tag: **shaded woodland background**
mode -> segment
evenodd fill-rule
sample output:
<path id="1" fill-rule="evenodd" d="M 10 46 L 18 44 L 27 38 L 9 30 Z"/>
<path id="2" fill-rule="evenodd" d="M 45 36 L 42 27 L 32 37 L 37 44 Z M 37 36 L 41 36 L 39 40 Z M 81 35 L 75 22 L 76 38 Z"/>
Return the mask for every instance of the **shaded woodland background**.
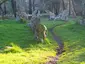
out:
<path id="1" fill-rule="evenodd" d="M 22 16 L 26 16 L 27 15 L 28 16 L 33 13 L 33 12 L 36 8 L 40 8 L 38 9 L 42 12 L 40 13 L 46 15 L 47 11 L 48 10 L 56 15 L 59 15 L 62 11 L 67 10 L 68 10 L 68 13 L 71 17 L 73 14 L 73 16 L 77 15 L 75 16 L 84 16 L 84 12 L 85 10 L 84 9 L 85 5 L 85 1 L 83 0 L 0 0 L 0 16 L 9 15 L 7 16 L 11 16 L 14 17 L 12 16 L 16 17 L 17 14 L 21 14 Z M 67 12 L 64 12 L 64 16 L 65 14 Z M 21 12 L 24 12 L 22 15 Z M 48 13 L 47 15 L 49 15 Z"/>

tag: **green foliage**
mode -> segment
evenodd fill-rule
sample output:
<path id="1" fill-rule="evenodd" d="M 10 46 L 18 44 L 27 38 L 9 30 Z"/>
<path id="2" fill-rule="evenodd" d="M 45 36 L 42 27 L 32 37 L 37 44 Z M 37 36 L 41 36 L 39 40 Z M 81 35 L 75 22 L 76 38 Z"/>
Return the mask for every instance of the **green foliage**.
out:
<path id="1" fill-rule="evenodd" d="M 20 23 L 27 23 L 27 20 L 23 19 L 25 18 L 20 18 Z"/>

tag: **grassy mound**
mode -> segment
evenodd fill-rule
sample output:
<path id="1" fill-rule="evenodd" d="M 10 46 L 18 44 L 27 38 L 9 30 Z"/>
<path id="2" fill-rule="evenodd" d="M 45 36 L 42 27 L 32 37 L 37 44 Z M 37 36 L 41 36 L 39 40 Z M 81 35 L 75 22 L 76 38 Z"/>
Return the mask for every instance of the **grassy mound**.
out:
<path id="1" fill-rule="evenodd" d="M 65 48 L 66 52 L 62 54 L 59 61 L 58 60 L 58 64 L 85 64 L 85 26 L 81 26 L 72 21 L 68 22 L 68 23 L 61 26 L 57 26 L 55 29 L 55 33 L 61 37 L 64 42 L 65 46 Z"/>

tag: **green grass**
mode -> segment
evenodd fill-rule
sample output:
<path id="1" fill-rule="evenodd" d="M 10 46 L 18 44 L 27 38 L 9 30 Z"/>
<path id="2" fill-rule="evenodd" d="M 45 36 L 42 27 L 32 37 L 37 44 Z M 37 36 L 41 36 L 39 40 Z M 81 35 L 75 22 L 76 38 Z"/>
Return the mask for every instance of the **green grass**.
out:
<path id="1" fill-rule="evenodd" d="M 20 23 L 14 21 L 16 20 L 6 20 L 2 21 L 1 19 L 0 24 L 0 64 L 42 64 L 49 60 L 48 57 L 51 56 L 55 56 L 56 54 L 56 48 L 58 47 L 56 42 L 53 40 L 52 36 L 48 30 L 48 38 L 47 36 L 48 44 L 47 42 L 41 43 L 34 40 L 33 33 L 30 28 L 25 25 L 27 24 L 24 24 Z M 84 38 L 85 34 L 85 26 L 81 26 L 77 24 L 72 20 L 70 22 L 66 22 L 68 23 L 61 26 L 57 26 L 54 31 L 55 31 L 56 34 L 60 36 L 63 41 L 65 45 L 64 49 L 66 50 L 60 57 L 58 63 L 59 64 L 85 64 L 85 36 Z M 54 26 L 54 25 L 63 23 L 65 22 L 59 21 L 50 21 L 44 18 L 45 19 L 41 19 L 41 23 L 46 25 L 48 29 Z"/>
<path id="2" fill-rule="evenodd" d="M 56 55 L 56 51 L 57 43 L 52 39 L 52 35 L 48 32 L 48 37 L 47 39 L 49 43 L 43 42 L 45 43 L 40 43 L 34 40 L 33 33 L 30 28 L 26 26 L 26 24 L 19 23 L 14 20 L 1 20 L 0 23 L 0 64 L 42 64 L 49 60 L 48 57 L 50 56 L 54 56 Z M 42 18 L 41 23 L 46 25 L 48 29 L 49 28 L 51 27 L 56 23 L 61 23 L 63 22 L 58 22 L 48 21 L 47 19 L 43 19 Z"/>
<path id="3" fill-rule="evenodd" d="M 85 26 L 81 26 L 77 24 L 73 21 L 72 21 L 68 22 L 68 23 L 61 26 L 57 26 L 54 31 L 55 31 L 56 34 L 60 36 L 63 41 L 65 45 L 65 50 L 67 51 L 63 53 L 60 58 L 57 64 L 85 64 Z"/>

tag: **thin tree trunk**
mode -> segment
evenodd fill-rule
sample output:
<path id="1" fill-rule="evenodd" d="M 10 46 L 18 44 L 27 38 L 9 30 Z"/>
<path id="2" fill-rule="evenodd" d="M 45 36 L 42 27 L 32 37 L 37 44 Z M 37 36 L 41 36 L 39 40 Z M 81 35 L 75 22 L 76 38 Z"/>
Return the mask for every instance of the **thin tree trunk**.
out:
<path id="1" fill-rule="evenodd" d="M 62 5 L 64 5 L 64 1 L 62 0 L 60 2 L 60 13 L 64 10 L 64 6 Z"/>
<path id="2" fill-rule="evenodd" d="M 4 12 L 5 16 L 7 12 L 6 9 L 6 3 L 4 3 Z"/>
<path id="3" fill-rule="evenodd" d="M 32 2 L 33 1 L 29 0 L 29 14 L 32 14 Z"/>
<path id="4" fill-rule="evenodd" d="M 15 0 L 11 0 L 11 3 L 13 11 L 14 16 L 16 17 L 16 1 Z"/>
<path id="5" fill-rule="evenodd" d="M 73 17 L 77 16 L 76 15 L 75 10 L 74 12 L 73 0 L 69 0 L 69 15 Z"/>
<path id="6" fill-rule="evenodd" d="M 0 4 L 1 16 L 2 14 L 2 19 L 4 19 L 4 12 Z"/>
<path id="7" fill-rule="evenodd" d="M 29 0 L 29 14 L 32 14 L 32 2 L 33 1 Z M 29 16 L 29 21 L 31 18 L 31 16 Z"/>
<path id="8" fill-rule="evenodd" d="M 35 9 L 35 5 L 34 4 L 35 0 L 33 0 L 33 12 Z"/>

